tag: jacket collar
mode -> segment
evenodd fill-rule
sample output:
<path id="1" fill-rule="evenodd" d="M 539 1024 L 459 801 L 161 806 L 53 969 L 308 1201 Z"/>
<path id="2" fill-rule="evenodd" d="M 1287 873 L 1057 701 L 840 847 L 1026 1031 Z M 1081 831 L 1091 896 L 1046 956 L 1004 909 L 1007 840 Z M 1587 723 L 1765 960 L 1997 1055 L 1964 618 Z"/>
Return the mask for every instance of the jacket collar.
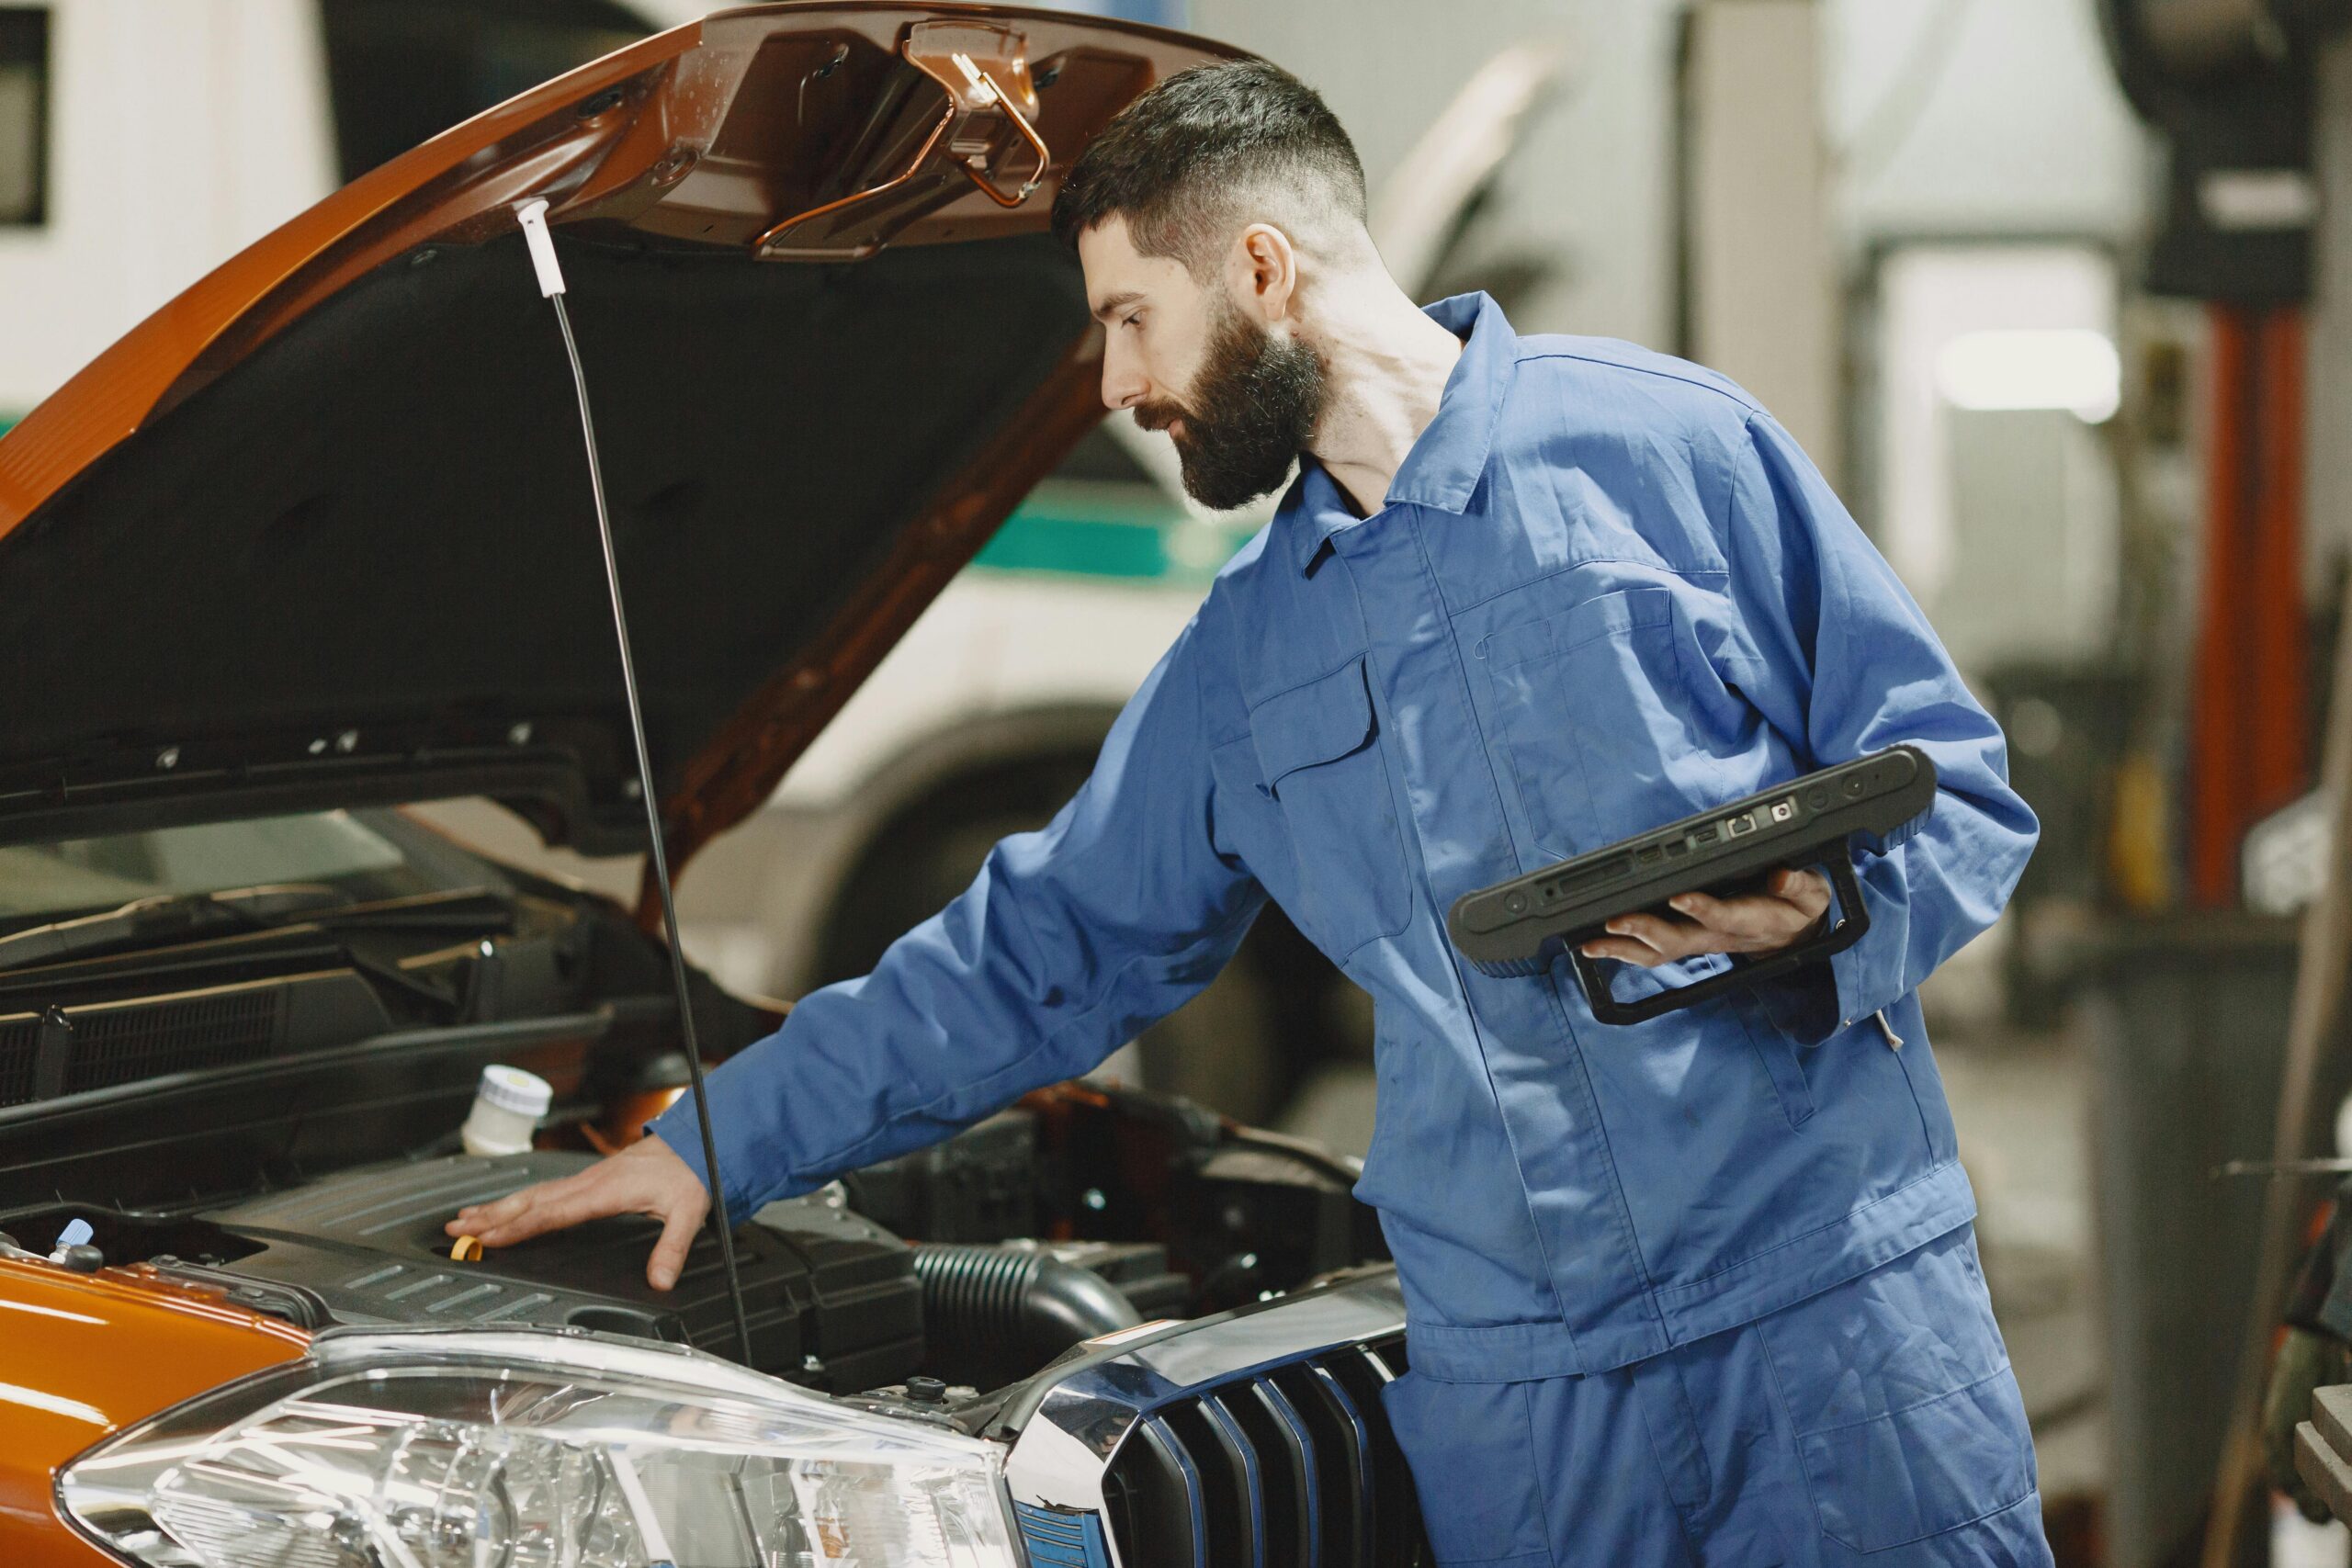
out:
<path id="1" fill-rule="evenodd" d="M 1436 415 L 1409 449 L 1386 492 L 1385 504 L 1411 503 L 1455 513 L 1465 511 L 1485 468 L 1518 354 L 1518 340 L 1497 303 L 1482 291 L 1451 297 L 1425 308 L 1425 314 L 1464 340 L 1464 350 L 1446 381 Z M 1316 457 L 1302 454 L 1299 477 L 1277 514 L 1299 570 L 1307 570 L 1334 535 L 1360 522 L 1345 493 Z"/>

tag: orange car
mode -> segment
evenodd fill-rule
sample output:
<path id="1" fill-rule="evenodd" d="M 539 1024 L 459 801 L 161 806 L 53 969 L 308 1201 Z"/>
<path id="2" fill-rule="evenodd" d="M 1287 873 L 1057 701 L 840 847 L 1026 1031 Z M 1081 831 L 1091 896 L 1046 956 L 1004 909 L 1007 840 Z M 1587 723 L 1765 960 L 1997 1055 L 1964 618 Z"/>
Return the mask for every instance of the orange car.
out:
<path id="1" fill-rule="evenodd" d="M 521 96 L 366 175 L 236 257 L 143 322 L 0 442 L 0 1562 L 402 1568 L 1414 1562 L 1426 1551 L 1379 1392 L 1401 1367 L 1403 1305 L 1345 1161 L 1153 1096 L 1081 1083 L 1036 1096 L 941 1145 L 749 1216 L 738 1229 L 745 1344 L 708 1237 L 672 1292 L 645 1285 L 646 1221 L 607 1221 L 481 1258 L 449 1255 L 443 1219 L 623 1143 L 684 1077 L 662 953 L 638 911 L 479 856 L 401 809 L 429 799 L 494 797 L 558 845 L 628 853 L 644 833 L 566 358 L 516 224 L 524 205 L 548 202 L 603 441 L 672 865 L 753 808 L 933 595 L 1097 416 L 1097 339 L 1073 259 L 1044 232 L 1052 183 L 1111 115 L 1162 73 L 1227 51 L 1162 29 L 1002 7 L 842 2 L 735 10 L 647 40 Z M 526 1152 L 471 1155 L 458 1134 L 485 1066 L 543 1077 L 552 1100 Z M 777 1014 L 698 980 L 700 1037 L 720 1056 L 770 1031 Z"/>

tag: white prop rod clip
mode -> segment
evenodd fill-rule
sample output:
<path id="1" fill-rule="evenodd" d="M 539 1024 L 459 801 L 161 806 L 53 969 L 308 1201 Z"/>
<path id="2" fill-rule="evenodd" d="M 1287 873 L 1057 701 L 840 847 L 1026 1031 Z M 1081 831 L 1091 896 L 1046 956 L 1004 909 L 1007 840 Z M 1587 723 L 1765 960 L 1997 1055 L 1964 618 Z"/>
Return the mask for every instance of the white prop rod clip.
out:
<path id="1" fill-rule="evenodd" d="M 566 293 L 566 285 L 560 267 L 546 219 L 548 205 L 546 199 L 534 199 L 521 209 L 518 215 L 543 298 L 553 298 Z"/>

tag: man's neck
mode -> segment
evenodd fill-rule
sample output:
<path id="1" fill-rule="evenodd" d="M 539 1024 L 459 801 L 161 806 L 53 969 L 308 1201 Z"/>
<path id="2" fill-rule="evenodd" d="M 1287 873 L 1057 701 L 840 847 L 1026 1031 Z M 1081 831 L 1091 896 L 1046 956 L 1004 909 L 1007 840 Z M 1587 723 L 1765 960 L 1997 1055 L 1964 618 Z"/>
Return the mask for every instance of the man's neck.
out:
<path id="1" fill-rule="evenodd" d="M 1324 358 L 1329 392 L 1310 450 L 1364 516 L 1381 510 L 1399 466 L 1438 412 L 1445 384 L 1462 351 L 1462 342 L 1419 309 L 1382 273 L 1332 280 L 1319 313 L 1316 343 Z"/>

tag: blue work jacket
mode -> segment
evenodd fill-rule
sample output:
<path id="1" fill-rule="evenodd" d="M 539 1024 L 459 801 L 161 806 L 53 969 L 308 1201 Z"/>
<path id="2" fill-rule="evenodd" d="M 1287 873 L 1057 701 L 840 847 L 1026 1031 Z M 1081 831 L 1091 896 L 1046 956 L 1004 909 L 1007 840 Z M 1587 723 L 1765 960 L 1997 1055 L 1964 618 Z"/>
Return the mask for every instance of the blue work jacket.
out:
<path id="1" fill-rule="evenodd" d="M 1491 299 L 1469 294 L 1429 310 L 1466 343 L 1435 414 L 1368 518 L 1310 457 L 1270 525 L 1221 571 L 1200 611 L 1118 717 L 1089 781 L 1045 829 L 1003 840 L 967 892 L 893 945 L 871 974 L 804 998 L 780 1031 L 721 1066 L 709 1080 L 726 1194 L 733 1213 L 944 1137 L 1035 1088 L 1080 1074 L 1213 979 L 1269 897 L 1376 1003 L 1377 1122 L 1357 1194 L 1379 1210 L 1408 1302 L 1412 1365 L 1439 1380 L 1509 1381 L 1602 1371 L 1757 1318 L 1907 1252 L 1970 1220 L 1974 1205 L 1914 988 L 1999 912 L 2037 835 L 2033 816 L 2008 786 L 2004 742 L 1905 591 L 1791 437 L 1734 384 L 1699 367 L 1614 341 L 1516 334 Z M 1871 929 L 1856 946 L 1787 979 L 1629 1026 L 1600 1025 L 1564 961 L 1537 978 L 1486 977 L 1452 951 L 1442 914 L 1462 893 L 1898 741 L 1933 758 L 1940 793 L 1917 835 L 1860 868 Z M 692 1106 L 681 1102 L 653 1130 L 701 1173 Z M 1675 976 L 1612 966 L 1625 998 Z"/>

